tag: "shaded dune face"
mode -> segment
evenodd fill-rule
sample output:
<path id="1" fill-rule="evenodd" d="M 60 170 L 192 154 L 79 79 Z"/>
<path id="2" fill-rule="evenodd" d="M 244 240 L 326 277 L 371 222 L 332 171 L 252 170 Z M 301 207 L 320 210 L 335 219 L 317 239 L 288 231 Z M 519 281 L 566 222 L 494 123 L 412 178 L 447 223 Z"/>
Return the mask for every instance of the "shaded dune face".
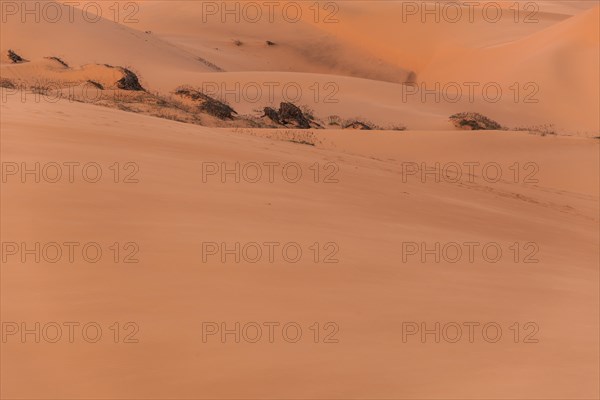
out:
<path id="1" fill-rule="evenodd" d="M 594 1 L 529 1 L 517 10 L 514 1 L 482 1 L 473 8 L 448 1 L 398 1 L 276 2 L 271 17 L 264 2 L 135 1 L 101 2 L 84 0 L 75 8 L 67 1 L 26 2 L 43 14 L 20 15 L 23 2 L 0 3 L 0 399 L 590 399 L 599 397 L 599 253 L 600 233 L 599 8 Z M 456 22 L 447 18 L 458 6 L 463 14 Z M 65 16 L 50 22 L 57 9 Z"/>

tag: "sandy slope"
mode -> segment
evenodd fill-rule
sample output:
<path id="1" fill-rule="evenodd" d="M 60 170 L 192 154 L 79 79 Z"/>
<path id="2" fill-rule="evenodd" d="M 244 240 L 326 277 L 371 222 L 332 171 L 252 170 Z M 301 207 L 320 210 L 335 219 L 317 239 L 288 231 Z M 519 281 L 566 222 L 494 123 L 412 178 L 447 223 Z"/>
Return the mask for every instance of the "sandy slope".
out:
<path id="1" fill-rule="evenodd" d="M 2 321 L 98 321 L 105 330 L 100 343 L 20 344 L 13 340 L 1 346 L 2 398 L 249 398 L 435 398 L 594 398 L 598 396 L 598 142 L 586 139 L 542 137 L 520 133 L 400 132 L 362 133 L 318 132 L 322 143 L 314 147 L 256 137 L 278 132 L 252 131 L 241 134 L 167 121 L 83 104 L 21 102 L 11 100 L 1 105 L 2 162 L 98 161 L 108 175 L 99 183 L 20 184 L 12 180 L 2 185 L 2 241 L 93 241 L 104 244 L 133 241 L 140 245 L 139 264 L 115 264 L 109 255 L 98 262 L 21 263 L 12 258 L 1 266 Z M 509 256 L 496 263 L 422 264 L 416 261 L 402 262 L 400 242 L 407 241 L 537 242 L 540 264 L 514 264 Z M 309 256 L 296 263 L 201 263 L 201 242 L 295 241 L 303 244 L 337 242 L 339 264 L 315 264 Z M 539 184 L 514 184 L 507 178 L 493 185 L 476 176 L 474 183 L 402 181 L 401 162 L 498 162 L 504 169 L 516 162 L 537 162 Z M 202 321 L 262 321 L 299 322 L 305 330 L 302 342 L 221 343 L 217 340 L 201 343 Z M 451 343 L 402 343 L 402 321 L 500 322 L 504 330 L 503 340 L 494 344 L 482 341 Z M 277 179 L 274 183 L 202 183 L 202 162 L 297 162 L 308 175 L 294 185 Z M 138 184 L 114 184 L 107 166 L 117 162 L 135 161 L 139 166 Z M 315 322 L 335 321 L 339 325 L 338 344 L 314 344 L 308 326 Z M 109 326 L 115 321 L 139 323 L 138 344 L 114 344 Z M 536 344 L 513 343 L 508 326 L 533 320 L 540 326 Z M 313 183 L 308 167 L 317 162 L 338 164 L 337 183 Z"/>
<path id="2" fill-rule="evenodd" d="M 412 9 L 401 1 L 366 1 L 336 2 L 334 7 L 327 6 L 325 1 L 320 3 L 319 14 L 314 10 L 314 3 L 279 2 L 272 14 L 274 21 L 270 21 L 267 7 L 260 8 L 262 18 L 253 19 L 252 7 L 244 14 L 244 4 L 253 2 L 239 2 L 240 16 L 236 23 L 235 14 L 226 14 L 226 10 L 234 10 L 234 6 L 225 7 L 220 5 L 215 9 L 184 1 L 166 3 L 154 1 L 138 1 L 139 6 L 137 27 L 142 30 L 150 30 L 176 43 L 185 44 L 201 52 L 214 50 L 218 46 L 224 51 L 212 51 L 207 57 L 220 63 L 235 62 L 226 70 L 289 70 L 301 72 L 324 72 L 304 69 L 312 64 L 313 68 L 320 63 L 328 67 L 330 73 L 348 63 L 346 73 L 354 69 L 354 76 L 369 78 L 366 63 L 376 61 L 373 70 L 382 74 L 386 67 L 393 66 L 419 72 L 427 61 L 441 51 L 449 53 L 465 45 L 478 47 L 507 42 L 536 32 L 593 6 L 593 1 L 575 1 L 559 4 L 555 1 L 537 2 L 539 9 L 526 8 L 518 13 L 514 8 L 515 2 L 492 2 L 507 7 L 499 22 L 490 23 L 485 21 L 478 6 L 471 22 L 468 17 L 468 8 L 463 8 L 466 16 L 455 23 L 442 20 L 435 22 L 435 15 L 426 17 L 426 23 L 422 22 L 421 13 L 411 14 Z M 301 21 L 292 23 L 287 22 L 282 11 L 287 3 L 301 4 Z M 177 18 L 165 18 L 171 5 L 183 14 Z M 265 50 L 264 41 L 269 39 L 279 43 L 278 47 Z M 231 45 L 232 39 L 240 39 L 247 45 L 237 48 Z M 401 77 L 388 75 L 389 80 L 396 82 Z M 435 4 L 425 1 L 416 4 Z"/>
<path id="3" fill-rule="evenodd" d="M 598 92 L 600 85 L 600 78 L 596 72 L 600 70 L 600 58 L 598 52 L 600 45 L 600 32 L 599 27 L 600 7 L 596 7 L 554 25 L 546 29 L 505 45 L 493 46 L 475 51 L 467 51 L 456 60 L 443 60 L 431 66 L 423 79 L 435 79 L 443 82 L 452 79 L 466 80 L 470 79 L 481 82 L 498 82 L 507 88 L 514 82 L 534 82 L 539 89 L 539 93 L 535 95 L 539 102 L 532 111 L 545 115 L 554 115 L 558 124 L 565 126 L 576 121 L 579 126 L 593 126 L 598 123 L 597 111 L 600 107 Z"/>
<path id="4" fill-rule="evenodd" d="M 77 102 L 25 101 L 11 89 L 2 89 L 0 105 L 0 153 L 4 173 L 9 163 L 99 163 L 103 173 L 100 183 L 86 183 L 78 173 L 73 183 L 26 182 L 5 173 L 0 192 L 0 229 L 3 243 L 98 242 L 103 250 L 102 260 L 49 263 L 11 255 L 0 265 L 1 322 L 100 323 L 104 337 L 96 344 L 63 339 L 57 343 L 19 343 L 19 336 L 9 336 L 0 353 L 0 398 L 34 398 L 289 398 L 599 398 L 598 384 L 600 143 L 596 139 L 496 131 L 479 133 L 454 130 L 447 116 L 460 111 L 479 111 L 509 127 L 554 124 L 563 134 L 599 136 L 599 8 L 593 1 L 540 1 L 536 24 L 513 23 L 513 1 L 500 1 L 506 14 L 495 24 L 476 16 L 474 23 L 423 23 L 413 17 L 402 23 L 401 2 L 377 1 L 338 2 L 337 24 L 314 23 L 306 1 L 304 19 L 293 25 L 278 16 L 274 22 L 226 24 L 212 18 L 204 24 L 198 1 L 142 1 L 119 3 L 120 19 L 111 21 L 113 2 L 102 2 L 104 19 L 89 24 L 77 11 L 73 22 L 24 22 L 11 18 L 0 26 L 0 76 L 16 83 L 58 82 L 80 88 L 89 79 L 110 88 L 123 75 L 106 64 L 134 69 L 146 89 L 166 95 L 182 84 L 203 87 L 244 114 L 286 100 L 312 107 L 316 116 L 360 117 L 383 126 L 406 125 L 410 131 L 216 129 L 216 118 L 201 118 L 208 126 L 195 126 Z M 292 345 L 277 335 L 275 342 L 239 343 L 202 342 L 202 322 L 300 323 L 303 339 Z M 273 242 L 299 242 L 305 257 L 293 264 L 278 256 L 275 262 L 202 261 L 202 242 Z M 499 243 L 505 255 L 495 264 L 478 257 L 474 263 L 402 261 L 402 243 L 462 242 Z M 465 335 L 459 343 L 402 341 L 402 322 L 500 324 L 504 333 L 499 343 L 487 343 L 480 334 L 470 344 Z M 298 163 L 303 175 L 297 183 L 286 182 L 277 168 L 274 183 L 202 181 L 203 163 L 253 163 L 275 163 Z M 483 100 L 481 92 L 454 102 L 416 95 L 407 80 L 429 88 L 450 82 L 500 83 L 506 93 L 498 103 Z M 460 165 L 465 169 L 459 181 L 402 175 L 404 163 Z M 111 327 L 116 322 L 138 324 L 137 343 L 114 343 Z M 111 244 L 136 242 L 138 263 L 114 262 Z M 510 244 L 536 243 L 538 263 L 514 262 Z M 514 342 L 510 326 L 535 322 L 537 343 Z M 503 178 L 493 183 L 479 168 L 470 176 L 465 163 L 496 164 Z M 509 86 L 518 81 L 521 101 L 529 93 L 523 84 L 535 82 L 537 103 L 514 102 Z M 323 343 L 326 322 L 336 322 L 338 343 Z M 325 243 L 336 243 L 338 263 L 323 263 Z M 13 65 L 5 56 L 10 48 L 31 62 Z M 121 183 L 130 171 L 129 162 L 136 163 L 138 183 Z M 295 101 L 282 90 L 285 85 L 302 88 Z M 313 343 L 311 324 L 320 322 L 319 343 Z M 318 264 L 309 248 L 315 242 L 321 244 Z M 119 163 L 119 183 L 113 182 L 115 161 Z M 137 22 L 123 20 L 134 9 Z M 60 57 L 69 67 L 44 57 Z M 313 182 L 316 162 L 320 181 Z"/>
<path id="5" fill-rule="evenodd" d="M 139 70 L 143 67 L 143 75 L 150 80 L 158 80 L 165 72 L 176 73 L 189 70 L 198 71 L 210 71 L 211 69 L 196 60 L 194 56 L 167 42 L 122 23 L 116 23 L 106 18 L 94 18 L 80 11 L 72 11 L 72 7 L 62 5 L 62 16 L 57 22 L 41 17 L 37 23 L 34 16 L 22 21 L 21 14 L 6 16 L 6 22 L 2 23 L 2 34 L 0 38 L 0 46 L 2 50 L 2 62 L 6 62 L 5 53 L 7 49 L 12 49 L 27 59 L 34 60 L 49 56 L 59 57 L 69 64 L 75 67 L 91 63 L 119 65 Z M 40 10 L 44 3 L 60 4 L 55 2 L 41 1 Z M 34 38 L 44 38 L 44 40 L 38 40 Z"/>

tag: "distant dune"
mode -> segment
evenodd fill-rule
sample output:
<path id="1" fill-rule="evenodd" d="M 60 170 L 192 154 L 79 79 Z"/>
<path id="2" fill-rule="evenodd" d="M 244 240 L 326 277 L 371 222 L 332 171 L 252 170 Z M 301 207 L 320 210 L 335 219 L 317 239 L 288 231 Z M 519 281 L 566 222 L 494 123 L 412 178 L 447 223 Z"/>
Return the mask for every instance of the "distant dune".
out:
<path id="1" fill-rule="evenodd" d="M 330 115 L 368 119 L 380 125 L 403 124 L 413 129 L 453 129 L 445 122 L 449 115 L 462 111 L 482 112 L 510 127 L 554 126 L 558 133 L 597 136 L 600 128 L 595 112 L 600 105 L 598 92 L 599 46 L 598 7 L 590 8 L 590 2 L 540 2 L 537 9 L 516 10 L 513 3 L 507 2 L 499 20 L 492 23 L 481 8 L 461 8 L 463 17 L 456 22 L 443 19 L 435 23 L 436 16 L 422 16 L 422 11 L 394 2 L 376 2 L 376 7 L 364 2 L 342 2 L 334 9 L 315 14 L 307 4 L 298 23 L 288 23 L 281 13 L 274 12 L 272 23 L 265 14 L 255 23 L 244 18 L 238 23 L 222 24 L 222 10 L 205 9 L 190 2 L 169 3 L 150 1 L 120 12 L 121 24 L 111 21 L 115 14 L 107 4 L 98 22 L 89 24 L 79 11 L 74 13 L 74 21 L 23 23 L 17 18 L 10 18 L 4 23 L 0 47 L 2 54 L 11 48 L 36 61 L 48 56 L 60 56 L 76 69 L 88 64 L 108 64 L 126 67 L 138 73 L 148 90 L 168 94 L 181 84 L 212 88 L 215 94 L 244 112 L 278 103 L 288 97 L 310 107 L 325 121 Z M 175 5 L 179 14 L 177 18 L 164 18 Z M 2 72 L 8 76 L 20 75 L 16 69 Z M 45 37 L 44 41 L 30 40 L 34 37 Z M 300 87 L 301 96 L 294 96 Z"/>

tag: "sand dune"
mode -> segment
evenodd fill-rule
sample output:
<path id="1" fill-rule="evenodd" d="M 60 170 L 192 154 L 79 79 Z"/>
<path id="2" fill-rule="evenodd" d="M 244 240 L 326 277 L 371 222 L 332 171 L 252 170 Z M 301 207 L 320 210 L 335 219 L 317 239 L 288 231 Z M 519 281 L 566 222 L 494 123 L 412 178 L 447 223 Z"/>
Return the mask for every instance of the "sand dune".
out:
<path id="1" fill-rule="evenodd" d="M 41 1 L 35 4 L 73 16 L 73 20 L 23 19 L 3 1 L 0 31 L 0 312 L 0 398 L 15 399 L 264 399 L 497 399 L 599 398 L 599 330 L 600 80 L 600 7 L 593 1 L 527 1 L 517 13 L 514 1 L 480 1 L 472 19 L 431 21 L 418 7 L 457 7 L 454 1 L 415 1 L 278 2 L 273 20 L 233 21 L 221 12 L 226 2 L 165 1 L 83 2 L 72 9 L 68 2 Z M 464 111 L 481 113 L 499 123 L 484 131 L 459 130 L 448 117 Z M 303 15 L 293 23 L 278 10 L 299 4 Z M 493 23 L 483 12 L 499 6 L 501 17 Z M 501 87 L 503 96 L 494 100 L 482 87 Z M 229 7 L 252 7 L 253 2 L 228 2 Z M 458 325 L 461 337 L 449 339 Z M 461 256 L 452 260 L 457 245 Z"/>
<path id="2" fill-rule="evenodd" d="M 217 15 L 206 16 L 206 10 L 190 2 L 177 2 L 178 18 L 165 18 L 172 3 L 140 2 L 133 15 L 137 23 L 115 23 L 104 18 L 91 25 L 77 12 L 73 23 L 22 23 L 11 18 L 4 25 L 0 47 L 4 55 L 11 48 L 27 58 L 38 60 L 50 56 L 58 56 L 77 69 L 86 64 L 108 64 L 126 67 L 138 73 L 146 89 L 169 95 L 179 85 L 219 87 L 216 93 L 244 112 L 279 102 L 285 96 L 283 85 L 292 85 L 292 99 L 311 107 L 325 121 L 330 115 L 357 116 L 380 125 L 403 124 L 412 129 L 454 129 L 445 122 L 449 115 L 462 111 L 481 111 L 508 127 L 529 127 L 552 124 L 558 133 L 597 136 L 600 128 L 595 111 L 599 108 L 598 83 L 598 7 L 590 9 L 586 2 L 554 4 L 542 3 L 532 16 L 529 9 L 515 11 L 508 5 L 499 22 L 491 23 L 478 7 L 473 13 L 473 20 L 466 17 L 457 22 L 423 23 L 420 16 L 396 2 L 378 2 L 374 8 L 363 2 L 343 3 L 334 14 L 336 23 L 322 23 L 328 14 L 320 15 L 316 24 L 309 9 L 305 9 L 302 20 L 291 25 L 275 12 L 273 22 L 264 18 L 253 24 L 243 17 L 240 23 L 227 24 Z M 32 32 L 54 44 L 51 49 L 43 42 L 29 43 L 26 32 Z M 273 82 L 283 83 L 271 97 L 267 95 Z M 403 85 L 406 81 L 416 82 L 416 88 Z M 76 36 L 77 40 L 63 41 L 64 36 Z M 103 17 L 111 17 L 111 10 L 104 9 Z M 303 96 L 294 97 L 299 86 Z M 276 45 L 268 46 L 266 40 L 272 40 Z"/>
<path id="3" fill-rule="evenodd" d="M 101 321 L 107 339 L 92 347 L 87 342 L 26 347 L 10 341 L 2 347 L 3 397 L 79 398 L 88 396 L 141 398 L 324 397 L 513 397 L 592 397 L 597 395 L 597 309 L 598 171 L 598 142 L 571 138 L 547 138 L 525 134 L 444 132 L 378 133 L 319 132 L 322 145 L 312 147 L 194 126 L 85 105 L 60 102 L 53 104 L 11 101 L 2 105 L 2 161 L 94 161 L 103 166 L 134 160 L 139 167 L 139 185 L 114 184 L 111 177 L 92 186 L 87 183 L 3 184 L 2 232 L 4 241 L 139 242 L 139 264 L 114 264 L 108 256 L 95 265 L 83 262 L 52 264 L 10 261 L 2 265 L 2 313 L 4 321 Z M 317 345 L 308 339 L 295 345 L 284 343 L 243 344 L 201 343 L 201 321 L 300 321 L 305 328 L 314 321 L 335 321 L 339 326 L 339 344 Z M 403 241 L 473 241 L 506 243 L 535 241 L 540 246 L 540 264 L 515 264 L 507 258 L 498 263 L 420 264 L 414 261 L 402 264 L 399 244 Z M 202 241 L 255 241 L 338 242 L 339 264 L 314 264 L 310 257 L 295 264 L 201 263 Z M 507 329 L 503 343 L 422 344 L 401 342 L 401 321 L 500 321 L 504 328 L 516 321 L 537 321 L 540 343 L 514 345 Z M 509 167 L 515 160 L 539 164 L 539 184 L 512 183 L 509 178 L 493 185 L 478 178 L 474 183 L 402 181 L 401 162 L 493 161 Z M 219 179 L 202 184 L 202 162 L 296 162 L 308 171 L 310 164 L 334 162 L 339 166 L 338 184 L 316 184 L 309 178 L 298 182 L 222 184 Z M 139 344 L 114 344 L 108 327 L 114 321 L 137 321 Z M 45 372 L 28 376 L 32 369 Z"/>
<path id="4" fill-rule="evenodd" d="M 598 21 L 600 6 L 523 38 L 505 45 L 485 48 L 460 55 L 460 61 L 447 59 L 430 67 L 433 72 L 424 74 L 423 80 L 434 79 L 445 81 L 452 79 L 471 79 L 481 82 L 498 82 L 507 88 L 514 82 L 533 82 L 535 86 L 530 90 L 521 92 L 522 96 L 534 95 L 540 106 L 531 107 L 533 112 L 545 115 L 552 115 L 556 124 L 567 126 L 575 121 L 578 126 L 593 130 L 597 129 L 598 120 L 596 112 L 600 107 L 599 97 L 596 89 L 600 84 L 600 79 L 595 72 L 600 70 L 600 60 L 598 51 L 600 44 L 600 33 Z"/>
<path id="5" fill-rule="evenodd" d="M 72 7 L 61 5 L 62 18 L 55 22 L 51 19 L 40 18 L 38 23 L 33 16 L 23 22 L 20 14 L 8 16 L 2 24 L 2 36 L 0 40 L 0 47 L 4 56 L 8 49 L 12 49 L 27 59 L 41 59 L 48 56 L 55 56 L 76 67 L 86 64 L 105 64 L 120 65 L 143 71 L 148 80 L 159 79 L 167 70 L 174 74 L 181 70 L 204 71 L 212 70 L 200 62 L 191 54 L 154 36 L 102 17 L 97 19 L 80 11 L 72 11 Z M 31 37 L 44 38 L 44 40 L 32 40 Z M 57 2 L 46 2 L 58 5 Z"/>

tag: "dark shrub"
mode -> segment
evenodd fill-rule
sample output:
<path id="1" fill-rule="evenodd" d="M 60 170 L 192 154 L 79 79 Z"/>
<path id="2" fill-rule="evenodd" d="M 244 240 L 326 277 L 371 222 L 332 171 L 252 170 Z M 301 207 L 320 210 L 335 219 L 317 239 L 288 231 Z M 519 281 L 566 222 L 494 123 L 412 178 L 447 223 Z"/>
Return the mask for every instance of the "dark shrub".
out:
<path id="1" fill-rule="evenodd" d="M 123 90 L 138 91 L 142 91 L 146 90 L 142 87 L 136 74 L 129 70 L 125 68 L 119 67 L 119 68 L 124 74 L 123 78 L 116 82 L 118 87 Z"/>
<path id="2" fill-rule="evenodd" d="M 50 57 L 46 57 L 46 59 L 49 59 L 55 61 L 59 63 L 66 68 L 69 68 L 69 65 L 61 59 L 59 57 L 55 57 L 54 56 Z"/>
<path id="3" fill-rule="evenodd" d="M 238 114 L 232 107 L 205 94 L 198 90 L 185 87 L 176 89 L 175 94 L 182 97 L 186 97 L 196 102 L 200 103 L 198 107 L 202 111 L 223 120 L 228 119 L 234 119 L 233 114 Z"/>
<path id="4" fill-rule="evenodd" d="M 279 118 L 279 114 L 278 111 L 273 108 L 269 107 L 265 107 L 264 109 L 264 113 L 263 117 L 267 117 L 278 124 L 281 124 L 281 122 Z"/>
<path id="5" fill-rule="evenodd" d="M 458 128 L 469 130 L 499 130 L 503 127 L 498 123 L 486 117 L 481 114 L 472 112 L 464 112 L 450 116 L 450 121 Z"/>
<path id="6" fill-rule="evenodd" d="M 91 80 L 87 80 L 87 83 L 90 84 L 100 90 L 104 90 L 104 89 L 103 85 L 95 81 Z"/>
<path id="7" fill-rule="evenodd" d="M 23 63 L 28 61 L 26 60 L 12 50 L 9 49 L 8 52 L 8 56 L 10 60 L 14 63 Z"/>
<path id="8" fill-rule="evenodd" d="M 9 79 L 1 78 L 0 81 L 0 87 L 10 89 L 15 89 L 16 87 L 14 83 L 10 80 Z"/>
<path id="9" fill-rule="evenodd" d="M 357 120 L 349 120 L 351 121 L 346 121 L 342 126 L 343 129 L 347 129 L 366 130 L 374 130 L 373 126 L 368 123 Z"/>
<path id="10" fill-rule="evenodd" d="M 263 117 L 267 117 L 277 124 L 284 125 L 293 125 L 299 129 L 311 129 L 311 117 L 306 115 L 300 108 L 293 104 L 288 102 L 281 102 L 279 110 L 269 107 L 265 107 Z"/>
<path id="11" fill-rule="evenodd" d="M 300 108 L 291 103 L 287 102 L 281 102 L 279 110 L 279 118 L 283 124 L 287 124 L 293 122 L 297 124 L 299 128 L 304 129 L 310 129 L 310 122 L 305 116 Z"/>

